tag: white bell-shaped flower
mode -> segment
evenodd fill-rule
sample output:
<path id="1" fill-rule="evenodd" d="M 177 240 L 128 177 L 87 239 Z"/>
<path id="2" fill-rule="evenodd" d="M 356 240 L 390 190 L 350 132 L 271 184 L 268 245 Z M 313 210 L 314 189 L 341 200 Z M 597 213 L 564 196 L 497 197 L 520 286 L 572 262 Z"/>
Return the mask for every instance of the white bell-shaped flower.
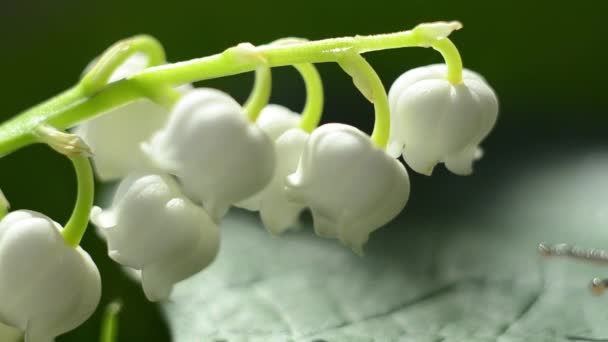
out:
<path id="1" fill-rule="evenodd" d="M 300 115 L 283 106 L 275 104 L 269 104 L 262 109 L 256 123 L 268 136 L 272 141 L 276 141 L 282 134 L 288 130 L 299 126 L 301 119 Z"/>
<path id="2" fill-rule="evenodd" d="M 146 175 L 132 174 L 123 180 L 116 192 L 112 207 L 106 211 L 96 207 L 90 218 L 108 242 L 108 253 L 111 258 L 122 265 L 141 271 L 142 286 L 148 299 L 155 301 L 168 299 L 174 284 L 197 273 L 206 267 L 214 260 L 219 248 L 219 229 L 203 209 L 197 206 L 183 196 L 176 182 L 168 176 L 150 174 Z"/>
<path id="3" fill-rule="evenodd" d="M 167 109 L 147 99 L 141 99 L 117 108 L 84 122 L 76 127 L 73 132 L 81 137 L 91 149 L 94 155 L 93 160 L 97 177 L 104 181 L 116 180 L 124 177 L 131 172 L 149 169 L 147 160 L 140 148 L 141 143 L 150 138 L 154 132 L 162 128 L 167 120 L 169 113 Z M 138 53 L 130 57 L 115 70 L 108 82 L 113 82 L 123 79 L 143 70 L 147 64 L 147 58 L 144 54 Z M 188 90 L 191 86 L 187 85 L 179 88 L 183 92 Z"/>
<path id="4" fill-rule="evenodd" d="M 276 142 L 279 137 L 288 130 L 294 128 L 298 127 L 301 117 L 284 106 L 273 104 L 268 104 L 261 112 L 256 122 L 257 126 L 269 137 L 271 141 L 275 142 L 275 156 L 276 162 L 273 180 L 284 178 L 286 174 L 279 176 L 277 173 L 279 166 L 281 155 L 276 147 Z M 268 184 L 264 189 L 253 196 L 234 204 L 237 207 L 253 211 L 259 211 L 264 191 L 272 184 Z M 297 158 L 296 163 L 297 166 Z"/>
<path id="5" fill-rule="evenodd" d="M 158 132 L 143 148 L 159 168 L 177 177 L 188 196 L 201 204 L 216 222 L 224 216 L 230 206 L 255 194 L 264 188 L 272 178 L 275 161 L 274 147 L 272 141 L 257 125 L 249 123 L 240 105 L 228 95 L 215 89 L 201 88 L 187 93 L 176 105 L 165 128 Z"/>
<path id="6" fill-rule="evenodd" d="M 8 214 L 0 223 L 0 321 L 24 331 L 26 342 L 51 342 L 57 336 L 77 327 L 89 318 L 98 305 L 101 294 L 101 281 L 99 272 L 95 264 L 87 253 L 79 247 L 74 248 L 66 244 L 61 234 L 62 227 L 46 216 L 36 212 L 21 210 Z"/>
<path id="7" fill-rule="evenodd" d="M 315 232 L 321 236 L 338 239 L 358 254 L 362 254 L 362 246 L 368 239 L 371 232 L 379 228 L 397 216 L 407 203 L 410 188 L 408 175 L 403 165 L 384 151 L 374 145 L 369 136 L 354 127 L 342 124 L 325 124 L 314 131 L 309 138 L 296 172 L 287 177 L 288 196 L 293 200 L 307 205 L 312 211 Z"/>
<path id="8" fill-rule="evenodd" d="M 286 186 L 286 177 L 296 171 L 299 163 L 300 158 L 305 148 L 310 135 L 306 132 L 298 128 L 294 128 L 285 132 L 276 140 L 275 145 L 277 160 L 274 177 L 270 184 L 262 191 L 259 211 L 263 223 L 267 230 L 275 234 L 281 233 L 295 224 L 301 212 L 307 205 L 301 202 L 294 202 L 289 199 L 288 192 Z"/>
<path id="9" fill-rule="evenodd" d="M 482 76 L 469 70 L 463 70 L 463 82 L 459 84 L 452 84 L 446 79 L 447 67 L 443 63 L 413 69 L 402 74 L 392 85 L 389 92 L 389 101 L 391 113 L 391 130 L 387 152 L 395 158 L 402 154 L 404 159 L 411 168 L 417 172 L 427 175 L 431 174 L 436 164 L 443 162 L 449 170 L 456 174 L 467 175 L 473 172 L 472 163 L 481 157 L 480 143 L 489 133 L 496 122 L 498 111 L 498 103 L 495 93 Z"/>
<path id="10" fill-rule="evenodd" d="M 301 212 L 307 205 L 301 202 L 290 200 L 286 186 L 286 177 L 296 171 L 301 156 L 305 148 L 309 137 L 308 133 L 298 128 L 293 128 L 282 134 L 275 142 L 276 158 L 276 165 L 273 178 L 267 187 L 255 196 L 258 203 L 261 218 L 264 225 L 268 231 L 274 234 L 280 234 L 295 224 Z"/>

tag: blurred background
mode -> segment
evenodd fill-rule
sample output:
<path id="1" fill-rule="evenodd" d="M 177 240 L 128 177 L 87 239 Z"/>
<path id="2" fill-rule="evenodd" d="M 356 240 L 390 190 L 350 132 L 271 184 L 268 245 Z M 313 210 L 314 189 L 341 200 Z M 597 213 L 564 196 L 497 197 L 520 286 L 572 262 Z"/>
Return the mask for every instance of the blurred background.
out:
<path id="1" fill-rule="evenodd" d="M 608 2 L 585 0 L 563 2 L 546 0 L 528 1 L 455 1 L 451 0 L 355 1 L 234 1 L 174 0 L 169 2 L 109 0 L 102 1 L 58 0 L 53 1 L 3 0 L 0 4 L 0 28 L 3 108 L 0 112 L 0 122 L 73 85 L 88 62 L 117 40 L 141 33 L 151 34 L 163 42 L 170 61 L 179 61 L 216 53 L 245 40 L 258 45 L 287 35 L 317 39 L 359 34 L 385 33 L 409 29 L 422 22 L 441 20 L 460 20 L 465 28 L 451 36 L 461 52 L 465 66 L 484 75 L 497 92 L 501 105 L 498 125 L 484 144 L 486 156 L 477 166 L 474 177 L 461 178 L 448 174 L 441 166 L 432 178 L 411 174 L 414 191 L 404 217 L 436 215 L 443 210 L 475 209 L 478 187 L 489 189 L 502 180 L 495 177 L 498 169 L 502 177 L 525 167 L 527 162 L 552 157 L 572 148 L 608 148 L 607 77 L 605 67 L 608 57 L 606 18 Z M 16 209 L 25 208 L 40 211 L 64 223 L 71 212 L 75 194 L 75 182 L 71 166 L 68 161 L 44 147 L 32 146 L 0 159 L 0 186 Z M 105 245 L 90 230 L 83 244 L 99 265 L 104 283 L 103 303 L 119 297 L 124 303 L 120 341 L 169 341 L 169 334 L 159 309 L 145 300 L 138 286 L 129 282 L 105 255 Z M 325 122 L 337 121 L 356 125 L 367 132 L 371 132 L 373 110 L 336 65 L 319 64 L 326 90 Z M 365 54 L 388 87 L 403 72 L 410 68 L 442 61 L 440 55 L 431 49 L 410 48 Z M 304 87 L 296 72 L 289 68 L 278 68 L 274 73 L 273 101 L 299 111 L 304 101 Z M 249 74 L 199 83 L 229 91 L 238 101 L 244 101 L 250 90 L 253 75 Z M 102 305 L 94 317 L 78 329 L 60 338 L 60 342 L 97 340 Z M 458 195 L 459 203 L 452 201 Z"/>

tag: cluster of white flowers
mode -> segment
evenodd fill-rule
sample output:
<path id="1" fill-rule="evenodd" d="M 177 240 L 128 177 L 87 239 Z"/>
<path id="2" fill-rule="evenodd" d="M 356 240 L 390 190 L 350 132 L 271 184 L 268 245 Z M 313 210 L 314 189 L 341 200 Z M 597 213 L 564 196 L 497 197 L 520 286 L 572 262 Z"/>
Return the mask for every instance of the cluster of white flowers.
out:
<path id="1" fill-rule="evenodd" d="M 494 92 L 480 75 L 465 70 L 462 84 L 452 84 L 447 79 L 446 65 L 432 65 L 405 72 L 392 86 L 389 93 L 391 127 L 388 149 L 378 146 L 369 135 L 352 126 L 336 123 L 324 124 L 310 133 L 300 127 L 300 116 L 279 105 L 266 105 L 256 122 L 250 122 L 242 107 L 226 93 L 214 89 L 185 87 L 181 98 L 170 110 L 144 99 L 118 108 L 80 125 L 75 131 L 91 147 L 96 173 L 101 180 L 122 180 L 109 209 L 94 208 L 90 218 L 107 242 L 109 257 L 139 276 L 147 299 L 158 301 L 169 299 L 174 284 L 203 270 L 215 259 L 220 245 L 220 223 L 231 206 L 259 212 L 264 226 L 272 234 L 280 234 L 295 225 L 302 210 L 309 208 L 313 214 L 314 230 L 319 236 L 336 239 L 360 255 L 371 233 L 395 218 L 406 205 L 411 191 L 406 167 L 397 159 L 400 155 L 415 172 L 430 175 L 436 164 L 443 162 L 450 171 L 462 175 L 472 173 L 472 162 L 481 156 L 479 145 L 496 122 L 498 106 Z M 43 215 L 28 211 L 14 211 L 0 220 L 0 321 L 24 331 L 27 342 L 50 341 L 56 336 L 77 326 L 90 316 L 100 300 L 101 284 L 98 269 L 85 251 L 67 245 L 61 235 L 62 226 Z M 110 81 L 117 81 L 141 70 L 145 65 L 144 56 L 135 54 L 116 71 Z"/>
<path id="2" fill-rule="evenodd" d="M 407 163 L 417 172 L 429 174 L 437 162 L 444 162 L 449 169 L 458 174 L 470 174 L 473 159 L 479 156 L 478 145 L 494 124 L 497 114 L 497 102 L 492 90 L 479 75 L 465 70 L 463 83 L 454 85 L 447 81 L 445 65 L 434 65 L 407 71 L 392 86 L 389 97 L 392 123 L 388 152 L 376 146 L 368 135 L 354 127 L 341 124 L 326 124 L 309 133 L 299 128 L 300 116 L 284 107 L 272 104 L 266 106 L 255 123 L 249 122 L 243 108 L 227 94 L 215 89 L 202 88 L 187 90 L 163 122 L 152 120 L 145 125 L 138 125 L 127 115 L 106 115 L 106 125 L 96 125 L 95 120 L 86 124 L 97 133 L 91 136 L 86 129 L 79 131 L 97 155 L 96 146 L 113 146 L 105 143 L 117 127 L 129 127 L 129 132 L 138 139 L 118 139 L 122 147 L 114 147 L 114 159 L 94 158 L 98 171 L 112 168 L 140 172 L 123 179 L 110 210 L 97 209 L 92 218 L 108 242 L 110 256 L 122 265 L 141 271 L 142 284 L 149 300 L 167 299 L 174 283 L 200 271 L 213 260 L 219 245 L 218 224 L 231 206 L 259 212 L 264 225 L 270 233 L 279 234 L 294 226 L 301 211 L 307 207 L 312 211 L 315 231 L 319 236 L 337 239 L 360 255 L 371 233 L 396 217 L 406 204 L 410 190 L 408 175 L 404 166 L 396 158 L 402 153 Z M 142 118 L 146 115 L 139 103 L 134 103 L 118 110 Z M 137 157 L 123 151 L 138 150 Z M 134 167 L 141 154 L 145 161 Z M 157 125 L 153 134 L 151 122 Z"/>

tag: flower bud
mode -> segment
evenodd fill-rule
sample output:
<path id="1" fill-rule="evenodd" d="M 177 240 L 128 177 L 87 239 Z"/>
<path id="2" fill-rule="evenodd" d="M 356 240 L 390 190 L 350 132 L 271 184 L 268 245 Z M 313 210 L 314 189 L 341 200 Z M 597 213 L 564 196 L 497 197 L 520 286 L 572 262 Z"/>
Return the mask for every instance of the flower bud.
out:
<path id="1" fill-rule="evenodd" d="M 270 104 L 265 107 L 261 112 L 256 122 L 258 126 L 275 144 L 275 158 L 277 165 L 275 165 L 275 173 L 272 180 L 281 179 L 281 176 L 276 174 L 280 162 L 279 158 L 281 157 L 276 149 L 276 140 L 287 130 L 298 127 L 300 120 L 300 116 L 287 108 L 280 105 Z M 234 206 L 252 211 L 259 211 L 264 190 L 263 190 L 252 196 L 235 204 Z M 284 184 L 282 179 L 279 184 Z M 265 190 L 272 184 L 268 184 Z M 286 174 L 282 175 L 283 179 L 286 175 Z M 295 167 L 290 173 L 295 170 Z M 297 158 L 296 165 L 297 167 Z"/>
<path id="2" fill-rule="evenodd" d="M 480 143 L 489 133 L 496 122 L 498 110 L 498 102 L 493 90 L 480 75 L 468 70 L 463 70 L 463 82 L 459 84 L 451 84 L 447 79 L 447 66 L 440 64 L 412 69 L 401 75 L 392 85 L 389 92 L 389 101 L 391 112 L 391 128 L 388 151 L 395 158 L 401 154 L 409 166 L 417 172 L 427 175 L 431 174 L 436 164 L 443 162 L 450 171 L 456 174 L 465 175 L 471 174 L 473 161 L 481 157 Z"/>
<path id="3" fill-rule="evenodd" d="M 271 179 L 275 164 L 273 143 L 257 125 L 249 123 L 240 105 L 228 95 L 218 90 L 203 88 L 189 92 L 176 105 L 165 128 L 160 131 L 147 143 L 142 146 L 149 157 L 159 168 L 177 177 L 188 195 L 203 206 L 213 219 L 217 221 L 224 216 L 230 206 L 251 196 L 263 189 Z"/>
<path id="4" fill-rule="evenodd" d="M 168 299 L 174 284 L 197 273 L 206 267 L 214 260 L 219 248 L 219 229 L 203 209 L 197 206 L 184 197 L 175 181 L 168 176 L 133 174 L 123 180 L 117 190 L 111 209 L 102 211 L 99 207 L 94 209 L 91 218 L 107 241 L 110 258 L 123 265 L 141 271 L 142 286 L 148 299 L 154 301 Z"/>
<path id="5" fill-rule="evenodd" d="M 94 154 L 93 160 L 96 174 L 100 180 L 107 181 L 116 180 L 124 177 L 134 171 L 150 169 L 148 162 L 140 148 L 141 143 L 151 137 L 153 133 L 161 128 L 165 123 L 169 114 L 167 109 L 147 99 L 140 99 L 120 107 L 116 108 L 84 122 L 76 127 L 73 132 L 82 137 Z M 143 54 L 134 54 L 115 70 L 108 82 L 115 82 L 130 76 L 144 69 L 147 64 L 147 57 Z M 185 86 L 178 88 L 182 91 L 187 91 L 191 86 Z"/>
<path id="6" fill-rule="evenodd" d="M 37 212 L 19 210 L 8 214 L 0 223 L 0 321 L 25 332 L 25 342 L 50 342 L 57 336 L 77 327 L 90 317 L 99 303 L 101 292 L 101 281 L 98 269 L 88 254 L 79 247 L 73 248 L 66 244 L 61 234 L 62 227 L 51 219 Z"/>
<path id="7" fill-rule="evenodd" d="M 375 146 L 368 135 L 353 127 L 341 124 L 326 124 L 316 129 L 309 138 L 296 171 L 287 177 L 288 196 L 293 200 L 307 205 L 312 211 L 315 232 L 320 236 L 338 239 L 358 254 L 362 254 L 362 246 L 368 239 L 370 233 L 392 220 L 404 207 L 408 199 L 410 186 L 407 172 L 401 163 L 387 155 L 385 151 Z"/>

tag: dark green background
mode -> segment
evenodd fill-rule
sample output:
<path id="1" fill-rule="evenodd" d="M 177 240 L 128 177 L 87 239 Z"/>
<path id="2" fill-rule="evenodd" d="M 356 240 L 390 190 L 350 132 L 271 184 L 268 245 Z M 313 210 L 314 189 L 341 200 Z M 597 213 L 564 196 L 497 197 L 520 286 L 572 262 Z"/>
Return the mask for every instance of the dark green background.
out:
<path id="1" fill-rule="evenodd" d="M 565 150 L 585 148 L 608 148 L 608 140 L 604 127 L 608 124 L 606 86 L 608 59 L 606 17 L 608 3 L 600 0 L 567 2 L 551 1 L 428 1 L 424 0 L 382 1 L 335 1 L 321 0 L 272 2 L 250 1 L 150 1 L 132 0 L 84 1 L 78 0 L 32 1 L 5 0 L 0 3 L 0 54 L 2 107 L 0 119 L 5 120 L 26 108 L 71 86 L 87 63 L 116 40 L 140 33 L 149 33 L 163 42 L 170 60 L 178 61 L 215 53 L 243 41 L 259 44 L 287 36 L 296 36 L 316 39 L 348 35 L 392 32 L 411 28 L 421 22 L 439 20 L 460 20 L 465 28 L 451 36 L 463 55 L 465 66 L 483 74 L 495 89 L 502 104 L 498 125 L 484 145 L 487 155 L 478 165 L 474 176 L 465 179 L 451 175 L 440 168 L 431 179 L 412 174 L 413 193 L 407 209 L 400 219 L 438 215 L 442 210 L 466 209 L 472 213 L 482 200 L 475 190 L 490 188 L 502 180 L 493 178 L 495 170 L 515 170 L 526 167 L 527 161 L 551 158 Z M 70 163 L 43 147 L 34 145 L 0 160 L 0 186 L 15 207 L 41 211 L 63 223 L 71 212 L 76 188 Z M 169 337 L 158 308 L 146 302 L 138 286 L 129 283 L 105 255 L 104 245 L 90 232 L 83 244 L 100 266 L 104 283 L 104 302 L 120 297 L 125 302 L 120 341 L 167 341 Z M 340 121 L 355 125 L 369 132 L 372 124 L 372 107 L 364 100 L 337 66 L 320 64 L 326 91 L 325 121 Z M 441 61 L 438 53 L 427 49 L 400 49 L 367 54 L 388 88 L 393 80 L 408 68 Z M 273 102 L 285 104 L 297 111 L 303 104 L 303 85 L 295 72 L 288 68 L 276 69 Z M 247 96 L 251 85 L 251 74 L 201 83 L 230 91 L 240 102 Z M 90 321 L 58 341 L 92 341 L 98 337 L 99 313 Z M 455 209 L 453 199 L 457 194 L 459 202 Z"/>

